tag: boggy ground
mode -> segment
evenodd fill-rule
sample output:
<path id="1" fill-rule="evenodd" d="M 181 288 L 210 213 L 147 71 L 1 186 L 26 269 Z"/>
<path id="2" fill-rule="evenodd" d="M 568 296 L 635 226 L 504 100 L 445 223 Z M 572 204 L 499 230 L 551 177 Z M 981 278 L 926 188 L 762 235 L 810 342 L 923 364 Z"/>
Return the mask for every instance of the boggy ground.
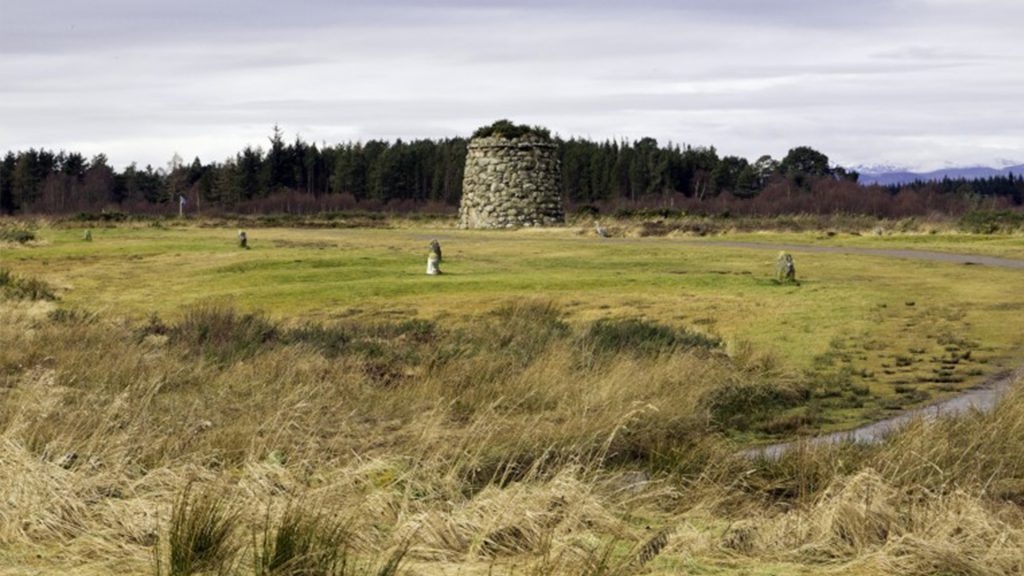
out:
<path id="1" fill-rule="evenodd" d="M 673 244 L 665 240 L 598 244 L 569 230 L 479 235 L 445 229 L 257 231 L 249 252 L 233 247 L 233 230 L 122 228 L 94 230 L 92 243 L 81 242 L 82 230 L 41 228 L 32 243 L 3 246 L 4 299 L 0 306 L 0 566 L 0 573 L 185 574 L 388 573 L 391 558 L 408 574 L 820 574 L 1015 574 L 1023 570 L 1024 398 L 1015 392 L 994 412 L 949 421 L 916 423 L 881 446 L 795 450 L 776 462 L 752 462 L 737 454 L 743 443 L 854 422 L 924 399 L 897 386 L 938 396 L 1012 363 L 1019 348 L 1019 271 L 830 255 L 797 255 L 801 286 L 777 286 L 769 280 L 774 253 Z M 421 274 L 425 238 L 444 235 L 446 277 L 431 279 Z M 198 296 L 210 292 L 232 296 L 211 302 Z"/>

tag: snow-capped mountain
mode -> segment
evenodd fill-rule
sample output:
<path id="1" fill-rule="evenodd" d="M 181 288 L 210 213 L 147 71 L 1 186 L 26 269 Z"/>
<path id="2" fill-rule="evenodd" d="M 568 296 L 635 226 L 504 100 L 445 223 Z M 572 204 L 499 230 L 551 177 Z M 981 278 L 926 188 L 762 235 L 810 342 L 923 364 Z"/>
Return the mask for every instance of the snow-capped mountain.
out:
<path id="1" fill-rule="evenodd" d="M 979 166 L 971 167 L 952 167 L 924 172 L 917 172 L 896 167 L 880 166 L 863 166 L 851 168 L 858 171 L 860 175 L 859 182 L 865 185 L 879 184 L 883 186 L 887 185 L 902 184 L 919 180 L 924 181 L 937 181 L 946 178 L 971 180 L 989 178 L 997 176 L 1006 176 L 1012 173 L 1016 176 L 1024 176 L 1024 164 L 1012 161 L 1000 160 L 1001 168 L 996 168 Z"/>
<path id="2" fill-rule="evenodd" d="M 882 174 L 900 172 L 910 172 L 913 170 L 909 167 L 904 165 L 888 164 L 877 164 L 873 165 L 858 165 L 846 168 L 849 170 L 854 170 L 861 174 Z"/>

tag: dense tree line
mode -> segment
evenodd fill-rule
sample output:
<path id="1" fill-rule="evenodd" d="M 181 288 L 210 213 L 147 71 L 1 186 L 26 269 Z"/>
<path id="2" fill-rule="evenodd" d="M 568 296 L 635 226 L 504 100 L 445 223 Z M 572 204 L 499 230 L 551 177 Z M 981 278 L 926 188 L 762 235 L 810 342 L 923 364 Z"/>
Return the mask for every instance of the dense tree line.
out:
<path id="1" fill-rule="evenodd" d="M 461 138 L 386 142 L 378 140 L 319 146 L 297 139 L 288 143 L 276 126 L 266 148 L 249 146 L 221 163 L 185 162 L 176 154 L 165 166 L 141 168 L 133 164 L 118 172 L 102 154 L 89 159 L 78 153 L 34 150 L 7 153 L 0 162 L 0 212 L 67 213 L 111 208 L 134 212 L 172 212 L 180 195 L 186 198 L 190 210 L 256 211 L 335 209 L 342 207 L 432 206 L 453 207 L 459 203 L 468 140 Z M 692 206 L 756 199 L 781 198 L 787 206 L 814 206 L 814 198 L 843 189 L 843 197 L 856 200 L 866 188 L 856 185 L 857 175 L 831 165 L 826 155 L 807 147 L 795 148 L 779 161 L 766 155 L 753 162 L 734 156 L 720 157 L 715 148 L 660 144 L 651 137 L 633 141 L 556 140 L 562 164 L 564 195 L 570 206 L 597 205 L 666 206 L 680 201 Z M 917 193 L 986 198 L 997 197 L 1021 205 L 1024 179 L 1012 177 L 975 181 L 945 181 L 879 189 L 863 198 L 897 197 L 905 189 Z M 487 134 L 522 128 L 498 123 Z M 834 209 L 858 210 L 856 203 Z"/>
<path id="2" fill-rule="evenodd" d="M 1024 176 L 1018 176 L 1011 173 L 1005 176 L 997 176 L 988 178 L 969 180 L 961 178 L 951 179 L 947 177 L 938 181 L 916 181 L 911 183 L 885 186 L 893 195 L 908 190 L 925 190 L 981 200 L 996 198 L 1006 199 L 1018 206 L 1024 204 Z"/>
<path id="3" fill-rule="evenodd" d="M 91 210 L 112 206 L 141 209 L 148 206 L 175 205 L 180 195 L 195 205 L 227 209 L 284 192 L 308 196 L 347 195 L 357 201 L 374 200 L 384 203 L 396 200 L 429 201 L 458 204 L 467 142 L 462 139 L 351 143 L 322 148 L 297 138 L 288 144 L 276 127 L 267 148 L 249 146 L 222 163 L 203 164 L 198 158 L 187 164 L 176 154 L 165 167 L 131 165 L 119 172 L 112 169 L 102 155 L 88 160 L 79 154 L 34 149 L 17 153 L 8 152 L 0 163 L 0 209 L 8 213 L 16 211 L 55 213 Z"/>

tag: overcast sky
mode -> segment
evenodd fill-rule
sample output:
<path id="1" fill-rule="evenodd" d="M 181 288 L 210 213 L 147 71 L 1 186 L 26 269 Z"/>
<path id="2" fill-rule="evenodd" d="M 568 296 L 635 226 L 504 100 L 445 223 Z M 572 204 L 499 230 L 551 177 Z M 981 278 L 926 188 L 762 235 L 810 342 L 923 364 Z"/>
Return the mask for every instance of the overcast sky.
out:
<path id="1" fill-rule="evenodd" d="M 656 137 L 660 142 L 715 146 L 721 154 L 782 157 L 790 147 L 810 144 L 843 165 L 884 163 L 922 168 L 1024 161 L 1024 3 L 1020 0 L 635 0 L 626 2 L 569 0 L 349 0 L 179 0 L 171 3 L 136 0 L 0 0 L 0 151 L 40 147 L 106 154 L 118 168 L 134 161 L 163 167 L 176 151 L 187 160 L 221 161 L 248 144 L 264 145 L 275 122 L 291 138 L 330 143 L 349 140 L 466 136 L 476 127 L 499 118 L 547 126 L 563 137 L 616 138 Z"/>

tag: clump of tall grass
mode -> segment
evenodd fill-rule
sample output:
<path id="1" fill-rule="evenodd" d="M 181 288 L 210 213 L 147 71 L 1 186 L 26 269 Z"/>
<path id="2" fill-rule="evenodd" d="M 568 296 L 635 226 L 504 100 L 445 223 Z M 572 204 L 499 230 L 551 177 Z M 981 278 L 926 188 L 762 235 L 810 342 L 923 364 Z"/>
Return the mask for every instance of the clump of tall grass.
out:
<path id="1" fill-rule="evenodd" d="M 387 356 L 394 352 L 429 342 L 435 337 L 436 328 L 433 322 L 420 319 L 411 319 L 399 322 L 356 323 L 352 322 L 328 324 L 308 322 L 290 327 L 284 326 L 260 312 L 243 312 L 223 303 L 203 303 L 186 309 L 180 320 L 168 325 L 154 315 L 142 330 L 143 334 L 166 334 L 172 344 L 181 345 L 197 354 L 227 362 L 250 357 L 258 352 L 282 345 L 304 345 L 316 349 L 329 358 L 350 353 L 371 357 Z"/>
<path id="2" fill-rule="evenodd" d="M 558 576 L 568 574 L 583 576 L 630 576 L 647 573 L 647 565 L 656 559 L 666 547 L 672 530 L 657 530 L 654 535 L 646 540 L 633 541 L 622 537 L 610 537 L 594 543 L 568 550 L 563 549 L 556 551 L 547 546 L 525 572 L 537 576 Z"/>
<path id="3" fill-rule="evenodd" d="M 967 232 L 979 234 L 991 234 L 1018 231 L 1024 228 L 1024 214 L 1008 210 L 999 211 L 973 210 L 963 215 L 958 223 L 960 229 Z"/>
<path id="4" fill-rule="evenodd" d="M 97 322 L 101 319 L 98 314 L 79 308 L 56 308 L 48 312 L 47 318 L 54 323 L 60 325 L 89 325 Z"/>
<path id="5" fill-rule="evenodd" d="M 356 337 L 348 327 L 340 325 L 330 325 L 319 323 L 305 323 L 284 332 L 281 336 L 281 342 L 288 344 L 304 344 L 312 346 L 320 350 L 328 357 L 337 357 L 350 350 L 352 342 Z"/>
<path id="6" fill-rule="evenodd" d="M 957 491 L 947 494 L 932 493 L 920 487 L 901 487 L 869 466 L 838 476 L 813 501 L 781 514 L 774 514 L 764 509 L 733 524 L 723 533 L 719 545 L 730 553 L 765 560 L 797 562 L 822 566 L 841 562 L 862 566 L 866 572 L 918 576 L 937 574 L 968 574 L 1001 575 L 1018 574 L 1024 567 L 1024 557 L 1020 553 L 1024 540 L 1024 526 L 1019 512 L 987 502 L 978 491 Z"/>
<path id="7" fill-rule="evenodd" d="M 173 504 L 166 542 L 168 553 L 166 576 L 186 576 L 203 573 L 226 574 L 234 561 L 238 546 L 234 538 L 239 522 L 239 516 L 235 509 L 236 503 L 211 489 L 197 490 L 190 483 Z M 158 575 L 163 575 L 163 560 L 159 555 L 158 547 L 156 565 Z"/>
<path id="8" fill-rule="evenodd" d="M 676 328 L 643 319 L 628 318 L 626 319 L 603 319 L 592 323 L 580 337 L 579 345 L 581 349 L 596 356 L 604 356 L 623 353 L 630 353 L 645 356 L 651 356 L 670 351 L 692 349 L 710 350 L 721 347 L 721 342 L 718 338 L 681 328 Z"/>
<path id="9" fill-rule="evenodd" d="M 172 326 L 169 331 L 170 342 L 184 346 L 198 354 L 222 361 L 230 361 L 251 356 L 259 351 L 262 346 L 274 339 L 278 329 L 265 315 L 258 313 L 241 313 L 229 306 L 218 303 L 209 303 L 195 306 L 186 310 L 181 320 Z"/>
<path id="10" fill-rule="evenodd" d="M 474 334 L 475 338 L 489 345 L 492 350 L 502 350 L 519 364 L 528 363 L 549 347 L 554 340 L 567 336 L 570 332 L 570 326 L 563 320 L 561 310 L 549 300 L 527 300 L 509 303 L 496 309 L 486 323 L 487 328 L 483 334 Z"/>
<path id="11" fill-rule="evenodd" d="M 326 516 L 322 513 L 290 505 L 274 527 L 268 510 L 261 541 L 257 543 L 254 535 L 254 576 L 303 576 L 311 574 L 330 576 L 346 574 L 345 570 L 350 565 L 349 550 L 350 533 L 343 524 Z"/>
<path id="12" fill-rule="evenodd" d="M 7 298 L 21 300 L 56 300 L 56 293 L 50 284 L 36 277 L 25 277 L 17 275 L 5 268 L 0 267 L 0 294 Z"/>
<path id="13" fill-rule="evenodd" d="M 810 399 L 810 391 L 805 387 L 790 383 L 771 381 L 740 381 L 726 383 L 710 391 L 703 402 L 713 423 L 723 430 L 747 431 L 753 429 L 768 431 L 774 423 L 778 423 L 780 415 L 783 411 L 803 405 Z"/>
<path id="14" fill-rule="evenodd" d="M 0 242 L 9 242 L 21 244 L 25 244 L 31 241 L 35 240 L 35 234 L 30 230 L 24 228 L 16 227 L 0 226 Z"/>

